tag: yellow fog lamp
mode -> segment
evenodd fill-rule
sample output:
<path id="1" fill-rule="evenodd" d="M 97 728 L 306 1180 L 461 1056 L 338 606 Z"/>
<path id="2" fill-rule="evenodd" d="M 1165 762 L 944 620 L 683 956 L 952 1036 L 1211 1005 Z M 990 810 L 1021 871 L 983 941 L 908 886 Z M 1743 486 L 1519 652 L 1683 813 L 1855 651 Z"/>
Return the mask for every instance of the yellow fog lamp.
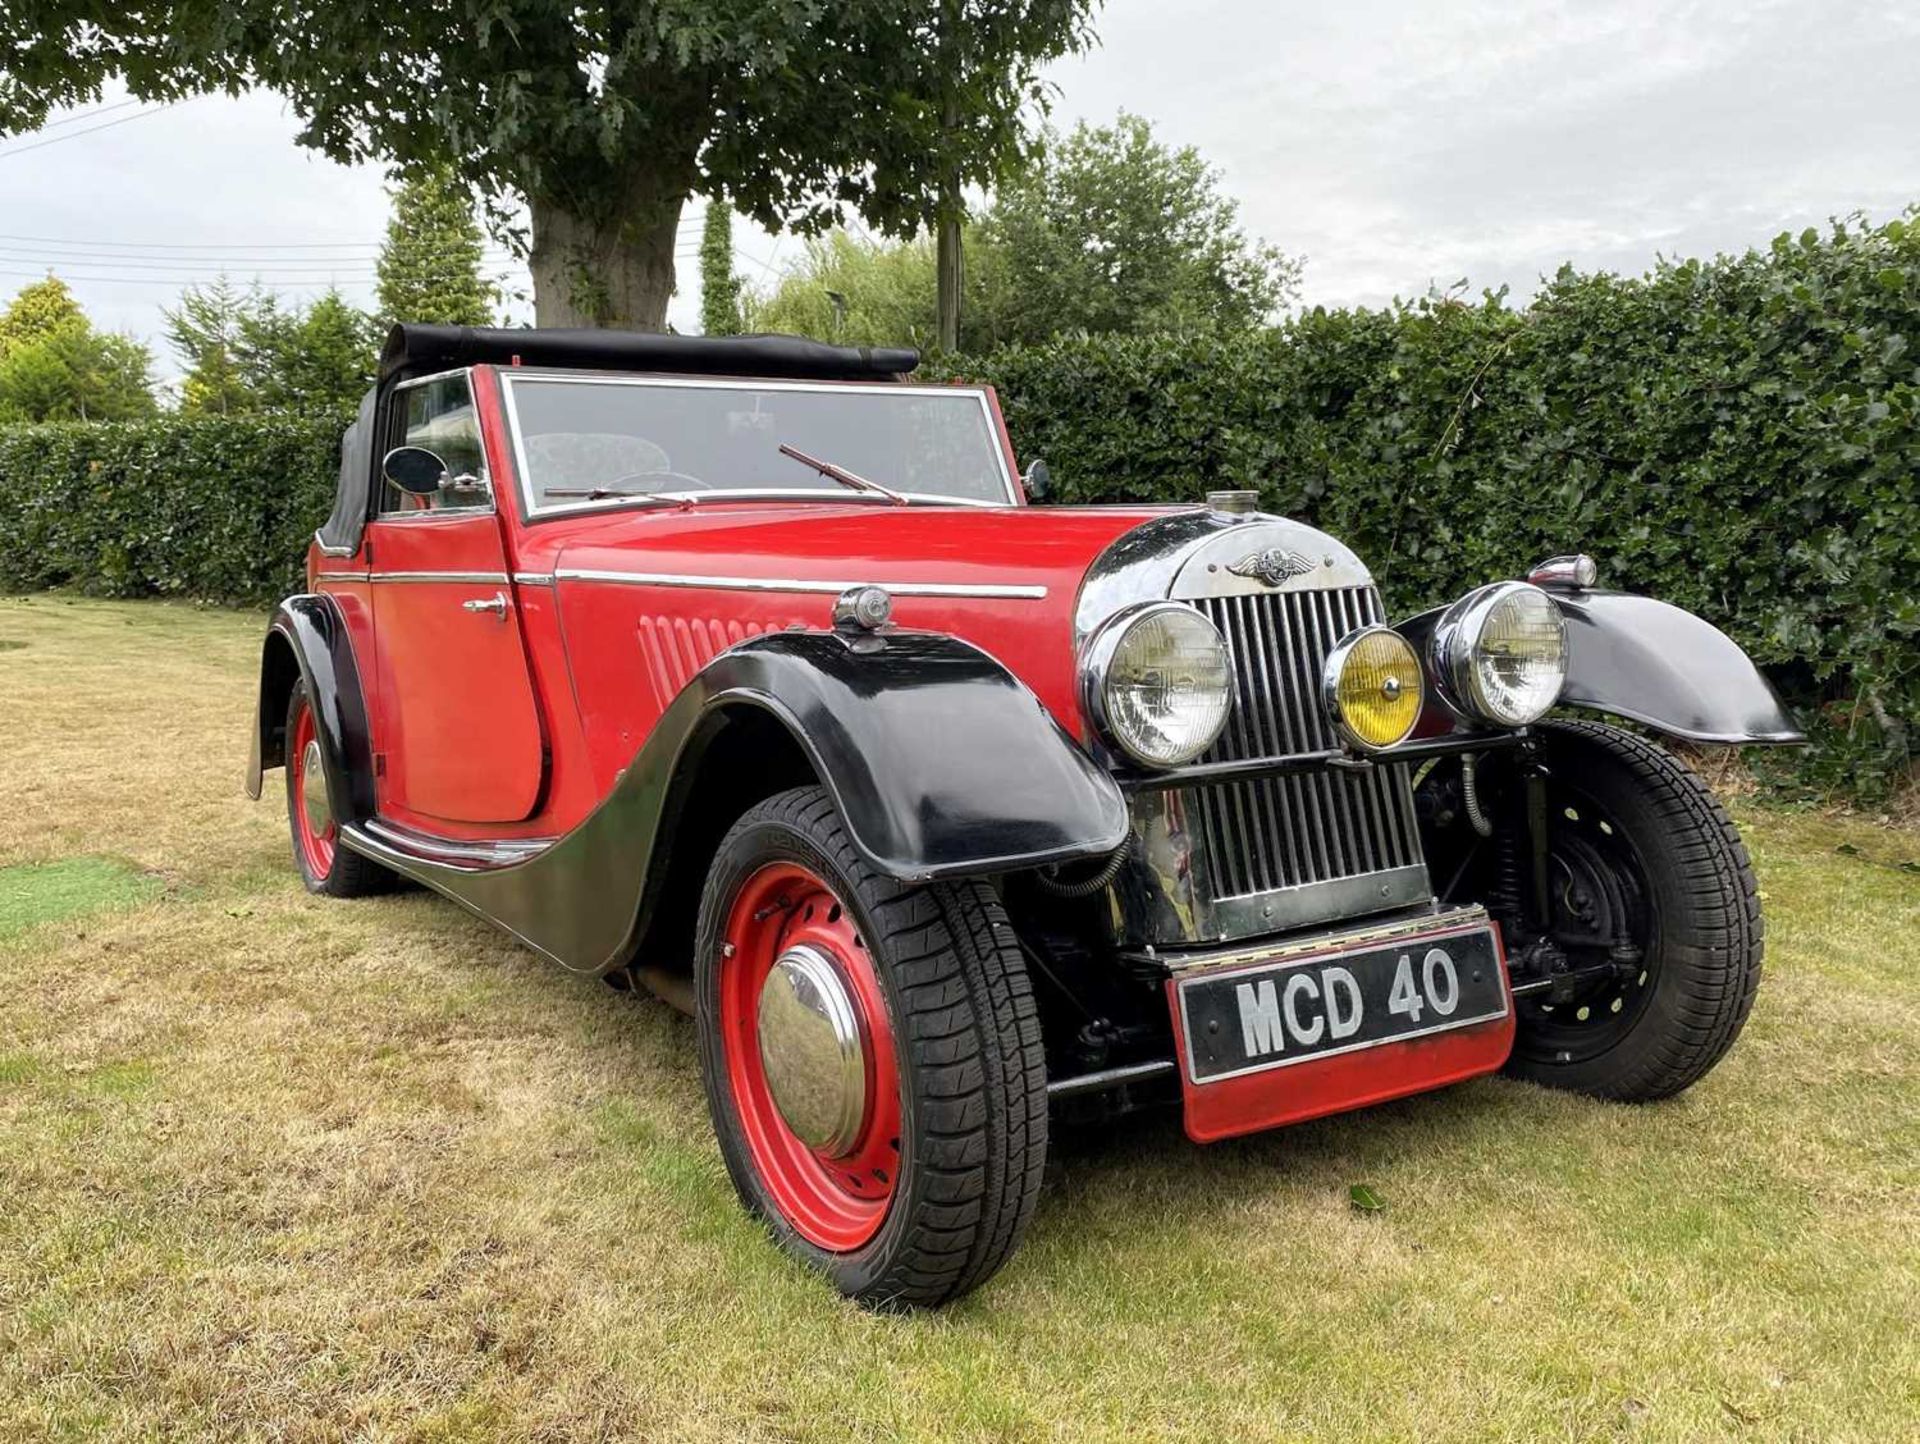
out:
<path id="1" fill-rule="evenodd" d="M 1376 751 L 1396 746 L 1410 734 L 1423 708 L 1422 668 L 1417 654 L 1407 640 L 1386 626 L 1372 625 L 1348 634 L 1329 652 L 1323 675 L 1323 696 L 1330 715 L 1343 739 L 1361 750 Z"/>

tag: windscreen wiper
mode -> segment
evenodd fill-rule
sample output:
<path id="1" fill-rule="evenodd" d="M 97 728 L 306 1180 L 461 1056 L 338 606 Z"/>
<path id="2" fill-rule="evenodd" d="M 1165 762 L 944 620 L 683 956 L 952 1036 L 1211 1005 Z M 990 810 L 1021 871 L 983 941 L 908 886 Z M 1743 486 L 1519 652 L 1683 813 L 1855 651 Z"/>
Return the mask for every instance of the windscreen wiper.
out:
<path id="1" fill-rule="evenodd" d="M 834 463 L 816 458 L 786 443 L 781 443 L 778 448 L 781 453 L 810 467 L 827 477 L 851 489 L 879 494 L 897 505 L 910 505 L 908 496 L 862 477 Z"/>
<path id="2" fill-rule="evenodd" d="M 543 497 L 579 498 L 593 500 L 616 498 L 639 501 L 665 506 L 686 506 L 695 504 L 697 499 L 691 496 L 666 495 L 650 490 L 597 486 L 590 488 L 546 488 L 542 493 Z"/>

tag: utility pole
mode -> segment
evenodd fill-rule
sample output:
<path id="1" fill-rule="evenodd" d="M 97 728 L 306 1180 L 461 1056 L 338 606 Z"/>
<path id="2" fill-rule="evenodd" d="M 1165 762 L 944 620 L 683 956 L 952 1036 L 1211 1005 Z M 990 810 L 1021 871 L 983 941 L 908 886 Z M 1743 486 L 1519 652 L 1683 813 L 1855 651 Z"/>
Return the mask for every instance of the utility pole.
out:
<path id="1" fill-rule="evenodd" d="M 936 235 L 937 313 L 937 342 L 941 350 L 950 353 L 958 350 L 963 273 L 961 246 L 962 197 L 960 159 L 950 154 L 942 180 Z M 942 45 L 946 93 L 943 101 L 942 128 L 944 146 L 951 149 L 959 132 L 958 109 L 953 89 L 960 39 L 958 6 L 951 0 L 943 4 Z"/>

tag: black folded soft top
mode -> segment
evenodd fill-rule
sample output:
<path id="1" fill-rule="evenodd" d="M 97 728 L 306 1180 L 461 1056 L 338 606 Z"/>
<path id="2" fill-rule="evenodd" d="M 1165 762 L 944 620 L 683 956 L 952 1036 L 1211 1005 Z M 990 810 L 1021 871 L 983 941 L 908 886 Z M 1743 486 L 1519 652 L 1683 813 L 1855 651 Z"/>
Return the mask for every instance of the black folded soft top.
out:
<path id="1" fill-rule="evenodd" d="M 635 372 L 830 380 L 893 380 L 915 369 L 920 357 L 913 349 L 834 346 L 805 338 L 781 335 L 710 337 L 589 329 L 514 329 L 399 323 L 391 329 L 380 359 L 379 380 L 382 384 L 475 364 L 521 365 Z"/>

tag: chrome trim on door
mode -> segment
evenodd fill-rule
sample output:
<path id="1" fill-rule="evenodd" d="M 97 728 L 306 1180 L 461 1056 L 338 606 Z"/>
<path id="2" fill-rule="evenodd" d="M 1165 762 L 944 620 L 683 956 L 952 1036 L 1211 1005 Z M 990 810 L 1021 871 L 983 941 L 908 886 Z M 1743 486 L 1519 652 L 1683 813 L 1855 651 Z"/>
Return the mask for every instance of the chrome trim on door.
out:
<path id="1" fill-rule="evenodd" d="M 504 585 L 509 583 L 510 577 L 504 572 L 422 571 L 377 571 L 369 573 L 367 579 L 374 582 L 471 584 L 478 585 Z"/>
<path id="2" fill-rule="evenodd" d="M 562 567 L 553 574 L 556 579 L 591 581 L 630 585 L 838 595 L 857 586 L 878 586 L 897 596 L 911 596 L 1043 600 L 1049 594 L 1045 585 L 957 584 L 880 581 L 819 580 L 692 575 L 618 571 Z"/>
<path id="3" fill-rule="evenodd" d="M 316 531 L 313 536 L 313 542 L 322 555 L 331 558 L 346 558 L 356 555 L 360 549 L 360 545 L 337 546 L 331 545 L 322 540 L 320 532 Z"/>
<path id="4" fill-rule="evenodd" d="M 554 573 L 514 572 L 512 579 L 515 584 L 526 586 L 552 586 L 555 580 Z"/>

